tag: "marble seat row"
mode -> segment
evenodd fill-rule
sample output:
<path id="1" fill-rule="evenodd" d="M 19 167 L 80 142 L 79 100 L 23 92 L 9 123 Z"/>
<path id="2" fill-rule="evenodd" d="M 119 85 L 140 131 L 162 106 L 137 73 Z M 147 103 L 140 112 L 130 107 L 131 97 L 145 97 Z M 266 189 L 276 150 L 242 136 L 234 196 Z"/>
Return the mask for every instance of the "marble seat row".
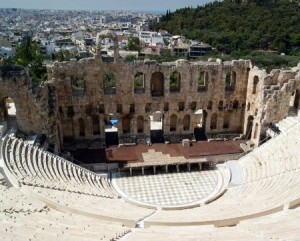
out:
<path id="1" fill-rule="evenodd" d="M 63 213 L 47 207 L 45 204 L 26 195 L 14 187 L 9 188 L 0 184 L 0 240 L 13 240 L 17 241 L 30 240 L 116 240 L 132 231 L 128 228 L 124 227 L 120 224 L 97 219 L 90 217 L 83 216 L 72 213 Z"/>
<path id="2" fill-rule="evenodd" d="M 245 156 L 238 161 L 237 164 L 240 165 L 244 172 L 244 182 L 246 183 L 268 177 L 300 168 L 299 153 L 298 146 L 300 143 L 300 128 L 299 124 L 294 124 L 293 128 L 286 131 L 273 139 L 272 139 L 259 148 L 255 150 L 250 154 Z"/>
<path id="3" fill-rule="evenodd" d="M 128 241 L 133 241 L 142 240 L 146 241 L 155 240 L 159 241 L 168 240 L 195 240 L 208 241 L 212 240 L 217 241 L 254 241 L 277 240 L 284 240 L 295 241 L 299 240 L 300 230 L 299 232 L 300 212 L 300 208 L 296 209 L 288 210 L 258 218 L 244 221 L 235 226 L 229 227 L 221 227 L 217 228 L 212 225 L 193 226 L 177 227 L 155 226 L 143 229 L 139 229 L 129 234 L 126 239 Z"/>
<path id="4" fill-rule="evenodd" d="M 288 116 L 288 117 L 284 119 L 275 125 L 279 128 L 281 132 L 285 132 L 293 126 L 299 122 L 300 118 L 298 117 L 294 117 Z"/>
<path id="5" fill-rule="evenodd" d="M 263 145 L 236 162 L 244 172 L 243 179 L 240 185 L 232 187 L 228 187 L 223 196 L 213 202 L 203 206 L 188 210 L 174 210 L 170 212 L 163 210 L 160 211 L 145 221 L 145 226 L 158 225 L 182 225 L 205 224 L 209 223 L 218 224 L 224 222 L 227 226 L 231 221 L 234 225 L 240 220 L 255 217 L 282 210 L 286 206 L 295 206 L 300 198 L 300 157 L 299 153 L 300 135 L 300 123 L 298 123 L 289 130 Z"/>
<path id="6" fill-rule="evenodd" d="M 114 193 L 107 179 L 78 166 L 60 157 L 45 151 L 37 147 L 29 145 L 22 140 L 11 136 L 6 136 L 3 141 L 2 145 L 3 155 L 3 160 L 9 172 L 20 184 L 19 188 L 34 199 L 35 198 L 57 207 L 60 210 L 83 213 L 88 216 L 91 215 L 103 219 L 112 220 L 123 223 L 129 226 L 134 226 L 137 221 L 152 213 L 154 210 L 135 206 L 125 202 Z"/>
<path id="7" fill-rule="evenodd" d="M 66 190 L 76 192 L 83 192 L 90 195 L 98 195 L 109 198 L 113 198 L 114 197 L 111 192 L 107 192 L 105 182 L 107 182 L 106 178 L 101 177 L 91 172 L 65 160 L 62 158 L 52 154 L 34 146 L 25 143 L 23 140 L 11 137 L 6 137 L 3 141 L 3 159 L 11 173 L 21 182 L 24 184 L 41 186 L 46 186 L 50 188 Z"/>
<path id="8" fill-rule="evenodd" d="M 276 176 L 263 179 L 243 185 L 228 188 L 224 195 L 213 202 L 203 206 L 184 210 L 174 210 L 171 212 L 163 210 L 160 211 L 155 215 L 145 221 L 145 225 L 175 225 L 179 224 L 183 225 L 190 224 L 190 225 L 210 223 L 217 223 L 226 220 L 232 219 L 234 223 L 245 218 L 252 216 L 258 216 L 263 213 L 278 208 L 278 211 L 283 209 L 283 205 L 299 198 L 300 188 L 300 171 L 295 171 L 290 173 L 286 173 Z"/>

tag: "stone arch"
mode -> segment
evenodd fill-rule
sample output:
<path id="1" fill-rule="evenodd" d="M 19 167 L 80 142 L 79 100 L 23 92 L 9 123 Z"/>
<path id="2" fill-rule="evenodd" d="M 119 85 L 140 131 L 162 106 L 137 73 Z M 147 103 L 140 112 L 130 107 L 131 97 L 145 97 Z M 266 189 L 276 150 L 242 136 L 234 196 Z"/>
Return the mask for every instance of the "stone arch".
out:
<path id="1" fill-rule="evenodd" d="M 83 76 L 79 74 L 75 74 L 71 76 L 71 78 L 72 90 L 74 94 L 80 94 L 84 93 L 85 89 L 85 81 Z"/>
<path id="2" fill-rule="evenodd" d="M 212 105 L 213 105 L 212 101 L 209 101 L 207 105 L 207 109 L 210 110 L 212 109 Z"/>
<path id="3" fill-rule="evenodd" d="M 119 57 L 119 49 L 117 36 L 113 31 L 109 30 L 104 30 L 97 34 L 96 38 L 97 54 L 100 58 L 101 54 L 101 51 L 103 46 L 102 45 L 102 41 L 106 38 L 108 38 L 112 40 L 113 42 L 114 60 L 114 62 L 118 62 L 117 61 Z"/>
<path id="4" fill-rule="evenodd" d="M 15 103 L 15 99 L 9 96 L 5 97 L 0 100 L 0 122 L 3 121 L 5 121 L 8 129 L 15 128 L 16 130 L 19 126 L 18 125 L 18 107 L 16 101 Z M 16 98 L 17 101 L 21 101 L 21 99 Z"/>
<path id="5" fill-rule="evenodd" d="M 8 110 L 9 108 L 8 97 L 5 97 L 1 99 L 0 102 L 0 121 L 6 121 L 8 117 Z"/>
<path id="6" fill-rule="evenodd" d="M 253 81 L 253 83 L 252 94 L 256 94 L 257 92 L 257 86 L 259 82 L 259 80 L 258 76 L 254 76 Z"/>
<path id="7" fill-rule="evenodd" d="M 247 105 L 247 111 L 250 111 L 251 104 L 249 102 Z"/>
<path id="8" fill-rule="evenodd" d="M 104 93 L 107 94 L 115 94 L 116 92 L 116 79 L 115 75 L 111 72 L 105 72 L 103 75 L 103 83 Z"/>
<path id="9" fill-rule="evenodd" d="M 163 96 L 164 94 L 164 75 L 160 72 L 154 72 L 151 76 L 151 92 L 152 96 Z"/>
<path id="10" fill-rule="evenodd" d="M 170 132 L 175 132 L 177 129 L 177 116 L 176 114 L 172 114 L 170 117 Z"/>
<path id="11" fill-rule="evenodd" d="M 224 112 L 223 121 L 223 128 L 226 129 L 230 128 L 230 113 L 228 112 Z"/>
<path id="12" fill-rule="evenodd" d="M 205 71 L 201 71 L 199 75 L 197 83 L 198 89 L 198 91 L 205 91 L 207 90 L 208 80 L 208 72 Z"/>
<path id="13" fill-rule="evenodd" d="M 190 115 L 188 114 L 186 114 L 183 119 L 183 129 L 184 131 L 188 131 L 190 128 Z"/>
<path id="14" fill-rule="evenodd" d="M 136 94 L 140 93 L 144 93 L 145 87 L 145 77 L 144 73 L 140 72 L 137 72 L 134 76 L 134 91 Z"/>
<path id="15" fill-rule="evenodd" d="M 258 129 L 258 123 L 256 123 L 255 126 L 254 130 L 253 139 L 257 139 Z"/>
<path id="16" fill-rule="evenodd" d="M 138 116 L 137 119 L 137 132 L 139 133 L 143 133 L 144 131 L 144 117 L 142 116 Z"/>
<path id="17" fill-rule="evenodd" d="M 122 122 L 123 134 L 131 133 L 130 132 L 130 117 L 127 115 L 122 118 Z"/>
<path id="18" fill-rule="evenodd" d="M 295 95 L 294 107 L 297 109 L 299 109 L 300 105 L 300 90 L 298 90 L 300 89 L 296 90 Z"/>
<path id="19" fill-rule="evenodd" d="M 300 91 L 296 90 L 294 91 L 293 91 L 290 98 L 290 102 L 289 105 L 291 111 L 293 109 L 296 110 L 299 108 L 300 101 L 299 101 L 300 99 L 299 92 Z"/>
<path id="20" fill-rule="evenodd" d="M 247 125 L 245 139 L 251 139 L 252 130 L 254 117 L 251 115 L 249 115 L 247 119 Z"/>
<path id="21" fill-rule="evenodd" d="M 181 76 L 179 72 L 177 71 L 173 71 L 170 75 L 170 92 L 179 92 L 180 90 L 181 80 Z"/>
<path id="22" fill-rule="evenodd" d="M 85 135 L 85 123 L 83 119 L 81 118 L 78 119 L 79 131 L 79 135 L 80 137 L 84 137 Z"/>
<path id="23" fill-rule="evenodd" d="M 203 86 L 201 87 L 205 87 L 207 85 L 208 77 L 208 72 L 202 71 L 201 71 L 199 75 L 198 82 L 198 87 Z"/>
<path id="24" fill-rule="evenodd" d="M 100 135 L 100 125 L 99 120 L 97 116 L 94 116 L 92 119 L 93 135 Z"/>
<path id="25" fill-rule="evenodd" d="M 237 101 L 236 98 L 233 102 L 233 106 L 232 106 L 234 110 L 237 110 L 239 105 L 238 99 Z"/>
<path id="26" fill-rule="evenodd" d="M 218 108 L 220 111 L 223 110 L 224 107 L 224 103 L 221 99 L 218 104 Z"/>
<path id="27" fill-rule="evenodd" d="M 225 90 L 228 91 L 234 91 L 236 82 L 236 72 L 234 71 L 230 71 L 232 72 L 228 72 L 226 73 L 225 82 Z"/>
<path id="28" fill-rule="evenodd" d="M 211 129 L 216 129 L 217 127 L 217 115 L 218 114 L 214 113 L 211 115 L 210 128 Z"/>

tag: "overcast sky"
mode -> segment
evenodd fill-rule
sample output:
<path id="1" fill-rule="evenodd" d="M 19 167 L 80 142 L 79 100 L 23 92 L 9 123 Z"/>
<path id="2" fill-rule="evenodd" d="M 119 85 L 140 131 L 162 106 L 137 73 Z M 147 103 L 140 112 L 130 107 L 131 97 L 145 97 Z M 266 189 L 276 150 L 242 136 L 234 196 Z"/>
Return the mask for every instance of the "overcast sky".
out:
<path id="1" fill-rule="evenodd" d="M 164 12 L 168 9 L 174 10 L 178 8 L 186 7 L 191 6 L 203 5 L 204 3 L 211 2 L 211 0 L 0 0 L 0 8 L 10 8 L 43 9 L 61 9 L 84 10 L 151 10 L 160 10 Z"/>

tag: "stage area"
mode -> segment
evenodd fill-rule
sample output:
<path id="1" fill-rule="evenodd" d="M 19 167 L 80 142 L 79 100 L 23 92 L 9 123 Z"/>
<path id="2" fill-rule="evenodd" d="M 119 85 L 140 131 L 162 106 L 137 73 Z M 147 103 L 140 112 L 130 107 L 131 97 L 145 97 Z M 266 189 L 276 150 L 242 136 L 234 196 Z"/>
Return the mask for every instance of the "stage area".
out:
<path id="1" fill-rule="evenodd" d="M 176 157 L 181 156 L 187 159 L 194 158 L 200 158 L 215 155 L 234 154 L 243 152 L 239 146 L 240 142 L 233 141 L 211 142 L 202 141 L 193 143 L 190 147 L 183 147 L 182 144 L 154 144 L 150 147 L 143 145 L 130 146 L 122 147 L 111 147 L 106 149 L 106 161 L 117 161 L 122 160 L 130 162 L 144 162 L 143 153 L 147 153 L 149 149 L 153 149 L 156 152 L 161 152 L 166 155 L 170 155 L 172 157 Z"/>

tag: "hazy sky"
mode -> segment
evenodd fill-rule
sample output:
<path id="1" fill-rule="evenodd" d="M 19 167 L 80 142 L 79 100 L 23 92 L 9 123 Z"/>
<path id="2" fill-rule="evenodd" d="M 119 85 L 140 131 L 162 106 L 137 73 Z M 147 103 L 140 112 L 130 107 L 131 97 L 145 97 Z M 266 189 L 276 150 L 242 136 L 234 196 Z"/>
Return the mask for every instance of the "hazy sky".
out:
<path id="1" fill-rule="evenodd" d="M 178 8 L 186 7 L 191 6 L 203 5 L 204 3 L 211 2 L 211 0 L 0 0 L 0 8 L 20 8 L 33 9 L 57 9 L 92 10 L 160 10 L 164 12 L 168 9 L 174 10 Z"/>

